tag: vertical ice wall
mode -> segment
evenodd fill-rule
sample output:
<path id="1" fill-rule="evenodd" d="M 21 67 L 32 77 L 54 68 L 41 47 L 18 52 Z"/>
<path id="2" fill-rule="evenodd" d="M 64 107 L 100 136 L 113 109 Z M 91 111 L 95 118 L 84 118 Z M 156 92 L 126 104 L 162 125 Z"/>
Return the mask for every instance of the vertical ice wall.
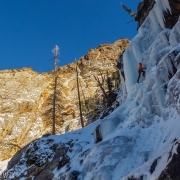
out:
<path id="1" fill-rule="evenodd" d="M 132 95 L 132 86 L 137 82 L 138 72 L 138 62 L 143 62 L 142 56 L 152 44 L 155 40 L 160 32 L 164 29 L 164 21 L 163 12 L 169 10 L 171 13 L 171 11 L 168 0 L 156 0 L 156 3 L 141 27 L 140 26 L 139 31 L 137 35 L 131 42 L 124 54 L 123 60 L 124 64 L 124 68 L 126 80 L 126 85 L 129 99 Z M 142 64 L 147 67 L 147 73 L 148 71 L 148 64 Z"/>

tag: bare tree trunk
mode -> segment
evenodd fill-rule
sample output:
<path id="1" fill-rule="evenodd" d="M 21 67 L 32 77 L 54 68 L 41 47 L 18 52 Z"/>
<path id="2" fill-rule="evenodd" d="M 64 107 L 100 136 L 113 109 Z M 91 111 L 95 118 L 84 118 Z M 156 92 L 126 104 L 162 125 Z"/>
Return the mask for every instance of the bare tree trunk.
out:
<path id="1" fill-rule="evenodd" d="M 79 82 L 81 89 L 82 94 L 84 99 L 86 109 L 88 112 L 89 113 L 90 112 L 89 109 L 87 101 L 85 97 L 85 95 L 82 88 L 81 83 Z"/>
<path id="2" fill-rule="evenodd" d="M 52 134 L 56 135 L 55 134 L 55 117 L 56 103 L 56 94 L 57 80 L 57 76 L 55 76 L 54 83 L 55 83 L 54 86 L 54 91 L 53 104 L 53 119 L 52 126 L 53 124 Z"/>
<path id="3" fill-rule="evenodd" d="M 80 114 L 81 126 L 84 127 L 84 124 L 82 114 L 81 104 L 80 95 L 79 86 L 78 73 L 77 66 L 76 66 L 77 80 L 77 86 L 78 94 L 79 106 Z"/>
<path id="4" fill-rule="evenodd" d="M 57 79 L 57 70 L 58 66 L 57 65 L 58 61 L 59 47 L 56 45 L 54 49 L 52 51 L 54 55 L 54 90 L 53 101 L 53 105 L 52 120 L 52 134 L 56 135 L 55 134 L 55 126 L 56 110 L 56 95 Z"/>
<path id="5" fill-rule="evenodd" d="M 100 70 L 101 78 L 101 82 L 98 76 L 96 78 L 95 74 L 94 77 L 98 84 L 104 96 L 104 97 L 108 103 L 108 97 L 106 92 L 105 91 L 104 86 L 105 82 L 105 78 L 103 76 L 101 71 Z"/>
<path id="6" fill-rule="evenodd" d="M 102 87 L 104 86 L 99 85 L 101 89 L 106 100 L 108 100 L 108 97 L 106 93 L 104 88 Z"/>

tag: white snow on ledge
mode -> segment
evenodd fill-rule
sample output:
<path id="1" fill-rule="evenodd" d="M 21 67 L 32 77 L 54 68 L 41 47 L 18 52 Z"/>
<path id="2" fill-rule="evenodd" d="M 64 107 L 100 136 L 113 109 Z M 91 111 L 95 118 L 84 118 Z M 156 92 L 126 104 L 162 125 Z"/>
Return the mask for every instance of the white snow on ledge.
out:
<path id="1" fill-rule="evenodd" d="M 7 159 L 7 160 L 0 162 L 0 175 L 7 167 L 8 163 L 10 160 L 11 159 Z"/>

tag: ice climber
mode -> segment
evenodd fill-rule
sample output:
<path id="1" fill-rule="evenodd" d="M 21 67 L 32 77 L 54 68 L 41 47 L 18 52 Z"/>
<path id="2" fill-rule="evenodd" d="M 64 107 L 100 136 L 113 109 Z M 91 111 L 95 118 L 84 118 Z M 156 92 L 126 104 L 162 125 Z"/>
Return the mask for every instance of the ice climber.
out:
<path id="1" fill-rule="evenodd" d="M 138 71 L 139 75 L 137 81 L 138 84 L 139 82 L 139 80 L 141 76 L 141 73 L 143 73 L 143 77 L 145 77 L 145 73 L 144 69 L 147 69 L 143 67 L 141 62 L 140 64 L 139 62 L 138 67 Z"/>

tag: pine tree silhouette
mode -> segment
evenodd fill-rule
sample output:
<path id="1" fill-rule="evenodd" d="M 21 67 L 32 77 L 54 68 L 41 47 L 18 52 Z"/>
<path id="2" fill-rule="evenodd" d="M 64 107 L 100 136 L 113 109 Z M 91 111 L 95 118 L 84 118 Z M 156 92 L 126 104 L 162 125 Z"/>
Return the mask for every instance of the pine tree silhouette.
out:
<path id="1" fill-rule="evenodd" d="M 126 7 L 121 1 L 121 5 L 124 10 L 128 12 L 131 16 L 136 18 L 137 14 L 138 13 L 133 12 L 130 8 Z"/>

